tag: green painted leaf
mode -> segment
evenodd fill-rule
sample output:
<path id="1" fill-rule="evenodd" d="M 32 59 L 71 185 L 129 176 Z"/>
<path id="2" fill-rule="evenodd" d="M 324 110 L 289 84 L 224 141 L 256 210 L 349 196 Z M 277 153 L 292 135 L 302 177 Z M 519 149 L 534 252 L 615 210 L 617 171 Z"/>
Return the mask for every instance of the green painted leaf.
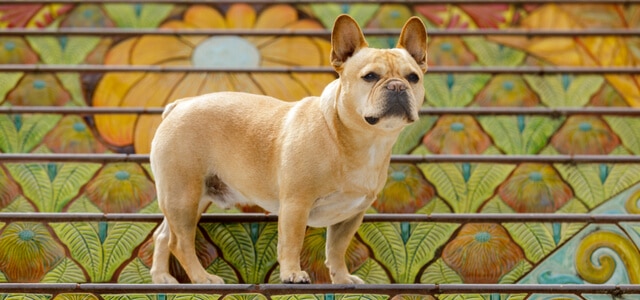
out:
<path id="1" fill-rule="evenodd" d="M 98 37 L 79 37 L 75 36 L 73 37 L 61 36 L 57 37 L 49 36 L 30 36 L 25 37 L 35 52 L 37 52 L 42 61 L 47 64 L 81 64 L 90 52 L 96 47 L 100 40 Z"/>
<path id="2" fill-rule="evenodd" d="M 599 174 L 599 165 L 595 164 L 565 165 L 567 164 L 556 164 L 554 165 L 563 178 L 570 184 L 577 198 L 583 200 L 589 208 L 593 208 L 605 200 L 605 190 L 602 184 Z"/>
<path id="3" fill-rule="evenodd" d="M 319 19 L 326 28 L 332 28 L 334 21 L 339 15 L 348 13 L 352 17 L 353 17 L 360 26 L 363 28 L 374 15 L 380 6 L 379 4 L 341 4 L 324 3 L 320 4 L 311 4 L 310 7 L 315 17 Z"/>
<path id="4" fill-rule="evenodd" d="M 260 294 L 232 294 L 224 297 L 223 300 L 267 300 L 267 299 L 264 295 Z"/>
<path id="5" fill-rule="evenodd" d="M 451 235 L 459 225 L 455 224 L 441 223 L 419 223 L 415 225 L 406 244 L 407 260 L 406 272 L 402 274 L 401 280 L 397 281 L 401 283 L 414 283 L 421 268 L 432 260 L 437 249 L 447 242 Z"/>
<path id="6" fill-rule="evenodd" d="M 73 222 L 71 223 L 54 223 L 50 224 L 62 242 L 67 246 L 71 253 L 71 257 L 81 264 L 87 272 L 92 282 L 99 282 L 105 280 L 101 277 L 103 266 L 104 255 L 98 232 L 95 227 L 88 223 Z"/>
<path id="7" fill-rule="evenodd" d="M 0 294 L 0 300 L 46 300 L 51 299 L 51 295 L 28 294 L 20 294 L 15 293 L 11 294 Z"/>
<path id="8" fill-rule="evenodd" d="M 62 85 L 71 95 L 72 101 L 75 106 L 87 106 L 87 103 L 84 97 L 83 93 L 83 89 L 81 81 L 80 74 L 78 73 L 57 73 L 56 75 L 60 81 Z"/>
<path id="9" fill-rule="evenodd" d="M 216 300 L 220 298 L 220 295 L 197 294 L 196 294 L 181 294 L 177 295 L 172 295 L 168 298 L 171 300 Z"/>
<path id="10" fill-rule="evenodd" d="M 428 204 L 421 208 L 416 211 L 417 214 L 421 214 L 442 213 L 450 213 L 452 212 L 450 208 L 443 200 L 436 196 L 435 198 L 431 200 Z"/>
<path id="11" fill-rule="evenodd" d="M 389 295 L 385 295 L 361 294 L 342 294 L 340 295 L 336 295 L 335 299 L 338 300 L 384 300 L 389 299 Z"/>
<path id="12" fill-rule="evenodd" d="M 270 297 L 271 299 L 276 300 L 323 300 L 324 296 L 320 294 L 316 295 L 310 294 L 297 294 L 293 295 L 275 295 Z"/>
<path id="13" fill-rule="evenodd" d="M 226 284 L 235 284 L 240 283 L 235 272 L 231 266 L 221 258 L 219 257 L 213 261 L 211 265 L 206 268 L 207 272 L 211 274 L 214 274 L 222 278 Z"/>
<path id="14" fill-rule="evenodd" d="M 52 200 L 54 204 L 54 211 L 59 212 L 67 205 L 69 201 L 79 193 L 80 188 L 86 184 L 91 179 L 95 173 L 101 166 L 100 164 L 86 163 L 66 163 L 64 164 L 58 164 L 57 167 L 58 171 L 56 176 L 52 183 L 53 191 Z"/>
<path id="15" fill-rule="evenodd" d="M 497 146 L 507 154 L 536 154 L 547 144 L 549 139 L 561 124 L 562 120 L 546 117 L 532 116 L 528 117 L 520 116 L 485 116 L 477 118 L 484 130 L 490 135 Z"/>
<path id="16" fill-rule="evenodd" d="M 368 284 L 386 284 L 391 283 L 389 278 L 382 266 L 377 262 L 371 258 L 367 258 L 363 264 L 359 268 L 352 273 L 359 277 Z"/>
<path id="17" fill-rule="evenodd" d="M 476 94 L 484 87 L 491 77 L 490 75 L 482 74 L 460 74 L 456 75 L 452 74 L 427 74 L 424 79 L 425 90 L 429 91 L 426 95 L 427 102 L 432 104 L 437 107 L 462 107 L 467 105 L 472 102 Z"/>
<path id="18" fill-rule="evenodd" d="M 36 115 L 26 115 L 22 117 L 22 125 L 18 133 L 18 139 L 19 145 L 18 152 L 24 153 L 29 152 L 36 146 L 41 143 L 45 135 L 52 129 L 53 129 L 62 117 L 61 115 L 43 115 L 40 114 Z"/>
<path id="19" fill-rule="evenodd" d="M 586 105 L 590 100 L 592 95 L 596 93 L 604 82 L 603 76 L 589 75 L 585 75 L 575 76 L 562 74 L 560 75 L 547 75 L 543 76 L 525 75 L 524 78 L 533 90 L 539 95 L 542 102 L 549 107 L 580 107 Z"/>
<path id="20" fill-rule="evenodd" d="M 398 228 L 390 223 L 363 223 L 358 232 L 363 241 L 372 249 L 375 258 L 384 265 L 392 277 L 396 280 L 400 279 L 407 272 L 406 268 L 407 256 L 403 242 Z"/>
<path id="21" fill-rule="evenodd" d="M 8 281 L 8 279 L 7 279 L 5 274 L 1 272 L 0 273 L 0 283 L 7 283 Z M 1 224 L 0 228 L 5 226 L 4 225 L 4 224 Z"/>
<path id="22" fill-rule="evenodd" d="M 144 163 L 140 165 L 143 167 L 143 168 L 147 173 L 154 182 L 155 180 L 151 167 L 149 163 Z"/>
<path id="23" fill-rule="evenodd" d="M 13 153 L 18 152 L 19 144 L 18 133 L 11 115 L 4 114 L 0 116 L 0 151 L 6 153 Z"/>
<path id="24" fill-rule="evenodd" d="M 418 145 L 421 143 L 423 137 L 426 133 L 433 125 L 437 119 L 436 117 L 428 116 L 422 116 L 418 121 L 406 127 L 400 134 L 397 140 L 392 149 L 392 154 L 406 154 L 410 152 Z"/>
<path id="25" fill-rule="evenodd" d="M 459 207 L 458 212 L 476 212 L 482 203 L 483 203 L 493 195 L 495 190 L 507 177 L 515 167 L 514 165 L 500 164 L 476 164 L 472 169 L 467 185 L 467 189 L 468 193 L 463 206 Z"/>
<path id="26" fill-rule="evenodd" d="M 35 212 L 34 206 L 24 197 L 20 194 L 15 200 L 8 205 L 3 209 L 0 211 L 5 212 Z"/>
<path id="27" fill-rule="evenodd" d="M 640 174 L 640 164 L 617 164 L 613 165 L 610 165 L 610 170 L 606 180 L 604 184 L 604 190 L 605 198 L 608 199 L 613 196 L 625 190 L 634 185 L 640 181 L 640 176 L 637 175 Z"/>
<path id="28" fill-rule="evenodd" d="M 440 258 L 426 268 L 422 275 L 420 282 L 428 284 L 453 284 L 462 283 L 461 277 L 452 269 Z"/>
<path id="29" fill-rule="evenodd" d="M 208 223 L 202 225 L 206 230 L 214 244 L 220 247 L 222 253 L 226 261 L 230 262 L 236 270 L 238 270 L 244 282 L 249 282 L 248 280 L 253 278 L 252 273 L 257 269 L 256 262 L 256 251 L 249 232 L 242 224 L 233 223 L 215 224 Z"/>
<path id="30" fill-rule="evenodd" d="M 15 87 L 18 82 L 22 77 L 24 73 L 20 72 L 2 72 L 4 73 L 0 73 L 0 104 L 4 101 L 7 94 L 10 91 Z"/>
<path id="31" fill-rule="evenodd" d="M 459 202 L 464 200 L 466 196 L 466 186 L 464 178 L 458 164 L 448 163 L 439 163 L 437 164 L 419 164 L 418 166 L 422 171 L 428 181 L 434 185 L 439 195 L 453 208 L 455 212 L 459 212 Z"/>
<path id="32" fill-rule="evenodd" d="M 118 283 L 136 284 L 151 283 L 152 281 L 149 271 L 149 268 L 145 266 L 142 262 L 140 258 L 136 258 L 124 268 L 121 272 L 118 278 Z"/>
<path id="33" fill-rule="evenodd" d="M 173 5 L 169 4 L 105 4 L 103 7 L 111 19 L 116 23 L 118 27 L 131 28 L 156 28 L 169 14 L 173 8 Z"/>
<path id="34" fill-rule="evenodd" d="M 154 295 L 133 294 L 129 294 L 131 295 L 100 295 L 106 300 L 154 300 L 159 299 Z"/>
<path id="35" fill-rule="evenodd" d="M 515 211 L 510 207 L 506 204 L 504 202 L 499 196 L 495 196 L 484 205 L 481 212 L 484 213 L 515 213 Z"/>
<path id="36" fill-rule="evenodd" d="M 519 66 L 526 56 L 526 53 L 522 51 L 496 43 L 488 41 L 485 37 L 464 37 L 463 40 L 470 51 L 474 53 L 480 63 L 486 66 Z"/>
<path id="37" fill-rule="evenodd" d="M 108 232 L 103 244 L 103 249 L 104 257 L 101 278 L 108 281 L 113 277 L 113 273 L 118 269 L 123 262 L 131 257 L 133 252 L 141 243 L 145 241 L 156 224 L 154 223 L 132 223 L 118 222 L 116 223 L 108 223 Z"/>
<path id="38" fill-rule="evenodd" d="M 503 284 L 511 284 L 515 283 L 522 277 L 532 269 L 532 265 L 525 260 L 522 260 L 518 262 L 514 268 L 507 273 L 501 277 L 498 283 Z"/>
<path id="39" fill-rule="evenodd" d="M 555 249 L 556 245 L 554 241 L 552 232 L 550 232 L 549 228 L 543 224 L 539 223 L 505 223 L 504 226 L 510 233 L 515 242 L 519 244 L 523 249 L 527 258 L 532 262 L 536 263 Z"/>
<path id="40" fill-rule="evenodd" d="M 278 236 L 276 223 L 264 223 L 259 225 L 261 228 L 258 238 L 255 244 L 256 258 L 256 268 L 252 273 L 251 283 L 260 283 L 264 281 L 269 271 L 277 261 L 277 240 Z"/>
<path id="41" fill-rule="evenodd" d="M 618 117 L 604 116 L 604 118 L 611 128 L 617 135 L 621 140 L 623 145 L 629 149 L 633 154 L 638 155 L 640 154 L 640 118 L 634 117 Z"/>
<path id="42" fill-rule="evenodd" d="M 78 212 L 95 213 L 99 213 L 103 212 L 85 195 L 82 195 L 71 204 L 67 210 L 67 212 Z"/>
<path id="43" fill-rule="evenodd" d="M 60 294 L 56 295 L 55 300 L 96 300 L 100 299 L 95 295 L 93 294 L 83 293 L 73 293 L 71 294 Z"/>
<path id="44" fill-rule="evenodd" d="M 49 272 L 45 275 L 41 282 L 44 283 L 67 283 L 71 282 L 78 283 L 86 282 L 86 279 L 82 270 L 74 261 L 68 258 L 65 258 Z"/>
<path id="45" fill-rule="evenodd" d="M 27 164 L 7 164 L 5 165 L 13 178 L 20 186 L 25 196 L 33 202 L 40 212 L 55 212 L 55 206 L 52 199 L 53 189 L 49 176 L 47 172 L 46 165 L 42 164 L 29 163 Z"/>

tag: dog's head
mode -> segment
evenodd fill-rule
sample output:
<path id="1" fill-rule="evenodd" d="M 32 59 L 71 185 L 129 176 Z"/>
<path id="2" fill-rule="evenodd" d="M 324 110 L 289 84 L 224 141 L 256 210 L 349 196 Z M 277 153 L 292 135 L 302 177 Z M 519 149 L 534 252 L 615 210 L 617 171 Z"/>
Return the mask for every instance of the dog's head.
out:
<path id="1" fill-rule="evenodd" d="M 332 34 L 332 40 L 331 63 L 340 76 L 340 88 L 337 105 L 338 111 L 342 118 L 348 117 L 350 123 L 354 126 L 376 128 L 385 131 L 391 131 L 395 132 L 418 119 L 418 111 L 424 100 L 423 76 L 427 69 L 427 33 L 423 22 L 418 17 L 413 17 L 406 22 L 401 32 L 396 48 L 390 49 L 379 49 L 369 48 L 361 30 L 355 20 L 346 15 L 340 15 L 335 22 Z"/>

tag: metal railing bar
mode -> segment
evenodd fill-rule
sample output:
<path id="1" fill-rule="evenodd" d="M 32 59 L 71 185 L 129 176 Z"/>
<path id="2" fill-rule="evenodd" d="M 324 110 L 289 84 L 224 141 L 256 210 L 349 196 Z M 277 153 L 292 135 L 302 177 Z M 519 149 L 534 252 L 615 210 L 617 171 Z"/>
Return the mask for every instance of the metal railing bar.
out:
<path id="1" fill-rule="evenodd" d="M 307 73 L 336 73 L 332 67 L 314 66 L 274 67 L 242 68 L 221 68 L 181 66 L 139 65 L 58 65 L 36 64 L 2 64 L 0 68 L 0 72 L 91 72 L 95 73 L 106 72 L 214 72 L 237 73 L 290 73 L 294 72 Z M 585 67 L 553 66 L 543 67 L 533 66 L 513 67 L 491 66 L 484 67 L 466 66 L 433 66 L 429 68 L 428 74 L 449 73 L 474 74 L 531 74 L 535 75 L 556 74 L 640 74 L 640 67 Z"/>
<path id="2" fill-rule="evenodd" d="M 48 29 L 11 28 L 7 29 L 0 29 L 0 36 L 118 36 L 161 35 L 196 35 L 201 36 L 206 35 L 227 36 L 231 35 L 252 36 L 301 36 L 328 37 L 332 34 L 330 30 L 290 29 L 193 29 L 113 28 L 60 28 Z M 451 29 L 428 28 L 428 33 L 430 37 L 445 36 L 493 36 L 562 37 L 609 36 L 635 37 L 640 36 L 640 29 L 636 28 L 622 29 L 606 28 L 600 28 L 577 30 L 550 29 Z M 400 34 L 400 29 L 363 29 L 363 33 L 367 36 L 395 36 Z"/>
<path id="3" fill-rule="evenodd" d="M 463 213 L 413 214 L 406 213 L 402 214 L 384 213 L 365 215 L 364 222 L 408 222 L 423 223 L 427 222 L 452 223 L 575 223 L 608 224 L 614 224 L 622 222 L 640 222 L 640 214 L 599 214 L 569 213 Z M 0 222 L 44 222 L 48 223 L 71 222 L 143 222 L 158 223 L 163 220 L 163 215 L 156 213 L 147 214 L 143 213 L 59 213 L 34 212 L 1 212 L 0 217 Z M 201 216 L 200 222 L 207 223 L 247 223 L 276 222 L 279 217 L 275 214 L 253 213 L 206 213 Z"/>
<path id="4" fill-rule="evenodd" d="M 410 163 L 414 164 L 425 163 L 498 163 L 507 164 L 530 163 L 549 163 L 572 164 L 595 163 L 640 163 L 640 155 L 480 155 L 448 155 L 444 154 L 434 155 L 408 155 L 399 154 L 391 156 L 391 163 Z M 45 154 L 37 153 L 0 153 L 0 163 L 49 162 L 70 162 L 103 163 L 126 162 L 145 163 L 149 163 L 149 155 L 145 154 L 93 154 L 49 153 Z"/>
<path id="5" fill-rule="evenodd" d="M 557 107 L 553 108 L 545 107 L 427 107 L 420 109 L 419 114 L 422 115 L 528 115 L 544 115 L 557 117 L 571 115 L 604 115 L 627 116 L 640 116 L 640 108 L 626 107 Z M 160 114 L 164 111 L 164 107 L 71 107 L 41 106 L 0 106 L 0 114 L 29 114 L 33 113 L 56 114 L 76 114 L 85 115 L 108 114 Z"/>
<path id="6" fill-rule="evenodd" d="M 552 3 L 567 4 L 629 4 L 640 3 L 640 0 L 544 0 L 381 0 L 373 2 L 376 4 L 462 4 L 546 4 Z M 303 4 L 330 3 L 349 4 L 372 3 L 372 0 L 244 0 L 243 3 L 252 4 Z M 94 4 L 131 3 L 131 0 L 14 0 L 12 1 L 0 1 L 0 4 L 11 4 L 26 3 L 49 4 L 57 3 L 64 4 L 78 4 L 87 3 Z M 211 0 L 138 0 L 134 3 L 149 4 L 178 4 L 211 4 Z M 237 3 L 237 0 L 215 0 L 219 4 L 228 4 Z"/>
<path id="7" fill-rule="evenodd" d="M 342 294 L 384 294 L 393 296 L 401 294 L 420 294 L 425 295 L 444 294 L 531 293 L 582 294 L 608 294 L 619 295 L 640 293 L 640 284 L 603 284 L 599 285 L 583 284 L 368 284 L 356 285 L 326 284 L 306 284 L 302 285 L 280 284 L 125 284 L 103 283 L 42 283 L 38 284 L 28 283 L 0 283 L 0 290 L 7 293 L 88 293 L 109 294 L 142 293 L 154 294 L 163 293 L 191 293 L 214 294 L 258 293 L 268 296 L 294 294 L 325 294 L 329 293 Z"/>

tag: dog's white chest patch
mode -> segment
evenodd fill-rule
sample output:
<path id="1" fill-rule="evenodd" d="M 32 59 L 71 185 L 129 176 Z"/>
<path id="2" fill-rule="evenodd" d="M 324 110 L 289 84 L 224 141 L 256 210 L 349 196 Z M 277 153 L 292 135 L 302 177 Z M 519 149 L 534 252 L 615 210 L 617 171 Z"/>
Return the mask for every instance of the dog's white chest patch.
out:
<path id="1" fill-rule="evenodd" d="M 370 207 L 371 201 L 364 195 L 356 196 L 337 192 L 317 200 L 309 215 L 308 225 L 314 227 L 326 227 L 343 221 Z"/>

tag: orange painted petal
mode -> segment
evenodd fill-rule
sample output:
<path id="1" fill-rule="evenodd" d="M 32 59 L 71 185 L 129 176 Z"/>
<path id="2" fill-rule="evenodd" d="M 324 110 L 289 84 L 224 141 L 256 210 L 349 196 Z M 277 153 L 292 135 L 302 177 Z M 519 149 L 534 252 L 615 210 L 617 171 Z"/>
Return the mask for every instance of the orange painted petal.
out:
<path id="1" fill-rule="evenodd" d="M 245 92 L 249 93 L 258 94 L 265 94 L 260 87 L 253 79 L 250 74 L 244 73 L 231 73 L 229 75 L 235 91 Z"/>
<path id="2" fill-rule="evenodd" d="M 252 6 L 245 4 L 233 4 L 229 9 L 226 14 L 227 24 L 228 28 L 250 28 L 254 27 L 256 20 L 256 12 Z"/>
<path id="3" fill-rule="evenodd" d="M 640 107 L 640 76 L 622 75 L 605 75 L 605 77 L 608 81 L 623 97 L 628 104 L 633 107 Z"/>
<path id="4" fill-rule="evenodd" d="M 205 94 L 214 92 L 229 91 L 233 91 L 234 87 L 230 77 L 226 74 L 222 73 L 215 73 L 208 75 L 200 89 L 199 94 Z"/>
<path id="5" fill-rule="evenodd" d="M 308 90 L 311 95 L 319 96 L 327 85 L 331 82 L 337 78 L 333 75 L 329 74 L 317 73 L 318 74 L 310 73 L 293 73 L 292 75 L 299 83 L 303 85 L 306 90 Z"/>
<path id="6" fill-rule="evenodd" d="M 136 125 L 134 139 L 135 143 L 134 144 L 135 153 L 140 154 L 145 154 L 150 153 L 151 147 L 151 142 L 159 125 L 162 120 L 161 115 L 143 115 L 139 117 Z"/>
<path id="7" fill-rule="evenodd" d="M 189 73 L 177 84 L 175 88 L 170 95 L 167 102 L 171 102 L 175 100 L 190 97 L 196 96 L 199 94 L 199 90 L 207 76 L 207 73 Z"/>
<path id="8" fill-rule="evenodd" d="M 258 28 L 284 28 L 298 20 L 298 15 L 296 11 L 292 6 L 288 5 L 275 5 L 269 7 L 262 12 L 257 19 L 255 27 Z"/>
<path id="9" fill-rule="evenodd" d="M 198 28 L 225 28 L 226 26 L 224 18 L 218 11 L 208 6 L 204 5 L 193 5 L 185 12 L 184 19 L 185 22 L 194 26 Z"/>
<path id="10" fill-rule="evenodd" d="M 173 60 L 185 59 L 190 58 L 193 51 L 192 47 L 178 38 L 173 36 L 160 36 L 146 35 L 141 37 L 136 45 L 133 49 L 131 57 L 131 64 L 138 65 L 148 65 L 169 62 Z"/>
<path id="11" fill-rule="evenodd" d="M 191 25 L 179 20 L 170 20 L 162 25 L 161 28 L 166 29 L 197 29 L 192 25 Z M 190 44 L 190 46 L 195 47 L 204 40 L 209 37 L 205 36 L 199 36 L 186 35 L 178 37 Z"/>
<path id="12" fill-rule="evenodd" d="M 297 101 L 309 95 L 309 92 L 296 80 L 288 74 L 271 74 L 257 73 L 251 75 L 260 86 L 266 95 L 287 101 Z"/>
<path id="13" fill-rule="evenodd" d="M 121 65 L 130 63 L 130 57 L 132 48 L 133 48 L 138 40 L 138 38 L 132 38 L 122 41 L 124 42 L 119 43 L 113 47 L 108 52 L 105 57 L 104 64 L 107 65 Z"/>
<path id="14" fill-rule="evenodd" d="M 322 56 L 323 54 L 316 44 L 314 43 L 312 39 L 305 37 L 285 37 L 276 39 L 272 42 L 259 49 L 263 60 L 267 60 L 291 66 L 309 65 L 314 66 L 319 66 L 322 62 Z"/>

